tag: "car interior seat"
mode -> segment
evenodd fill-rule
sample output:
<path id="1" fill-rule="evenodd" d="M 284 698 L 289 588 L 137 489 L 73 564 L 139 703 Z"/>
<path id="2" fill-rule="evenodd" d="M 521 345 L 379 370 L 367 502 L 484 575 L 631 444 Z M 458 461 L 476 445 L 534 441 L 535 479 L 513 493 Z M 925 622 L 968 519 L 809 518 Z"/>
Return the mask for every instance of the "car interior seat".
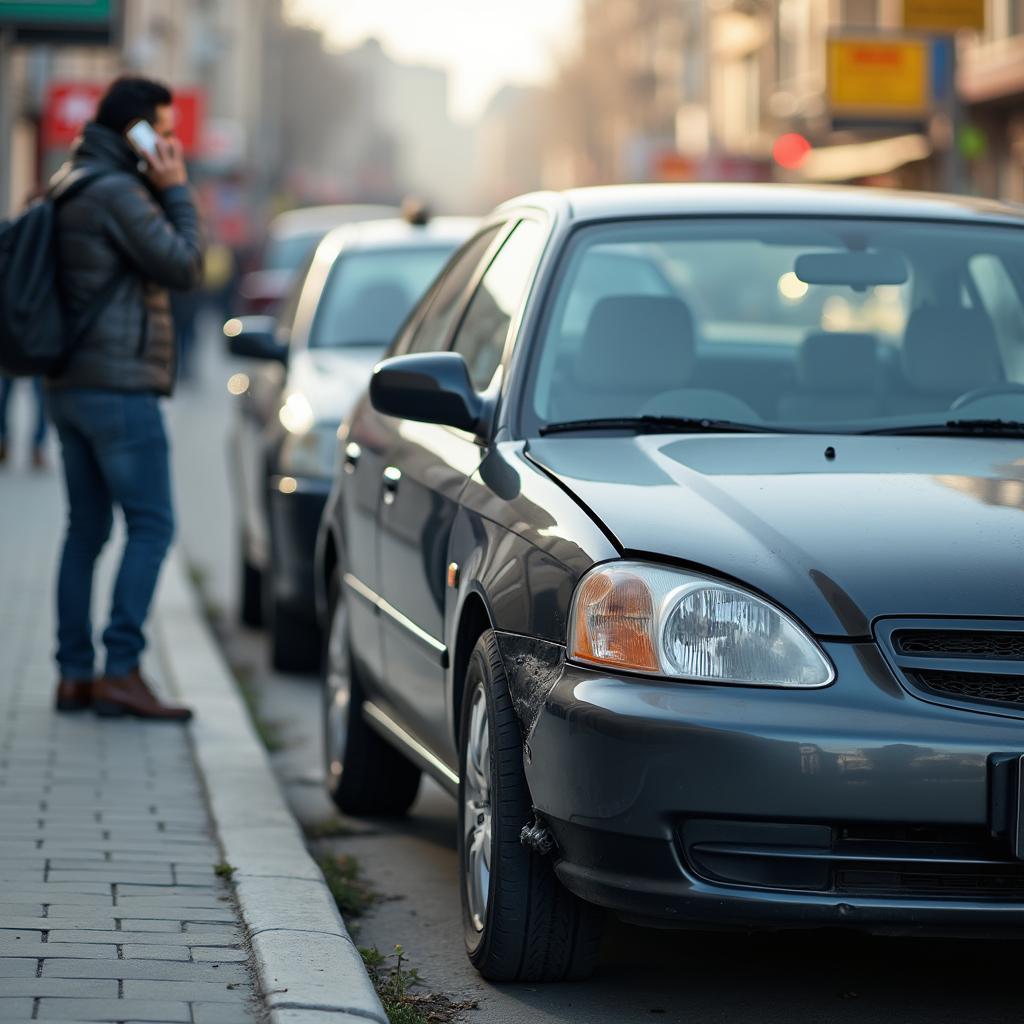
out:
<path id="1" fill-rule="evenodd" d="M 804 339 L 797 356 L 797 389 L 779 396 L 778 417 L 780 421 L 809 422 L 867 418 L 880 415 L 882 408 L 879 386 L 878 340 L 872 333 L 811 332 Z"/>
<path id="2" fill-rule="evenodd" d="M 686 303 L 676 297 L 658 296 L 607 296 L 595 304 L 589 316 L 569 379 L 552 398 L 553 418 L 561 420 L 640 415 L 648 404 L 661 393 L 685 387 L 693 372 L 695 360 L 695 331 L 693 317 Z"/>
<path id="3" fill-rule="evenodd" d="M 972 390 L 999 384 L 1006 379 L 993 324 L 984 310 L 925 305 L 914 311 L 908 319 L 902 347 L 901 362 L 906 391 L 894 393 L 887 402 L 887 412 L 900 413 L 947 410 L 958 397 Z"/>

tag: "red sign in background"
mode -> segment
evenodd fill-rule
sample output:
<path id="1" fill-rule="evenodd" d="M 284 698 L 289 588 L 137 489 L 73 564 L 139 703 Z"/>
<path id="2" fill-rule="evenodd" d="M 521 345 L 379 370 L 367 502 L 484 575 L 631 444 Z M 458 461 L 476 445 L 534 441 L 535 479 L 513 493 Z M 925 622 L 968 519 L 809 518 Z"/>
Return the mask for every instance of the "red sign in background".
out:
<path id="1" fill-rule="evenodd" d="M 103 83 L 56 81 L 49 85 L 42 126 L 43 146 L 49 150 L 68 148 L 80 132 L 83 125 L 94 117 L 97 105 L 105 89 Z M 182 89 L 174 94 L 176 134 L 181 140 L 187 155 L 194 156 L 201 152 L 203 128 L 205 117 L 205 96 L 201 89 Z"/>

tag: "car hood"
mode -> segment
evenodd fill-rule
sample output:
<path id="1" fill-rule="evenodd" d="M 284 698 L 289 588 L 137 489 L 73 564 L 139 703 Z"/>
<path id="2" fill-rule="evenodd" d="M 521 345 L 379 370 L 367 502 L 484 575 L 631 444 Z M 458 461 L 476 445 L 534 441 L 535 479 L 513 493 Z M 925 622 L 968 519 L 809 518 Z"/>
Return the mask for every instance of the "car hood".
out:
<path id="1" fill-rule="evenodd" d="M 341 423 L 367 386 L 374 366 L 382 357 L 384 350 L 383 346 L 355 346 L 342 349 L 299 349 L 290 354 L 288 372 L 288 393 L 301 393 L 310 404 L 316 422 Z"/>
<path id="2" fill-rule="evenodd" d="M 819 636 L 868 636 L 874 619 L 883 616 L 1024 616 L 1024 446 L 1017 440 L 963 438 L 811 436 L 805 435 L 649 435 L 632 437 L 554 437 L 529 442 L 528 457 L 556 478 L 604 527 L 624 553 L 676 559 L 711 573 L 743 582 L 789 609 Z M 834 446 L 834 458 L 825 457 L 828 445 Z"/>

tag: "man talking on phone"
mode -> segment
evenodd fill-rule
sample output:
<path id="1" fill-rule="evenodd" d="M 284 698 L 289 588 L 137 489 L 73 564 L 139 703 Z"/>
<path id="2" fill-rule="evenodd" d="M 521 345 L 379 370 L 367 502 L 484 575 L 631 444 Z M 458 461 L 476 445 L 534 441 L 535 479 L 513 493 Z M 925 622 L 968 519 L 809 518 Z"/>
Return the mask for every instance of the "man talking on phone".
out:
<path id="1" fill-rule="evenodd" d="M 50 410 L 61 444 L 68 503 L 68 521 L 57 585 L 57 710 L 76 711 L 92 707 L 99 715 L 182 721 L 190 718 L 190 710 L 165 703 L 140 675 L 145 623 L 161 566 L 172 539 L 173 521 L 168 443 L 158 399 L 172 393 L 175 376 L 175 344 L 168 289 L 189 290 L 201 281 L 202 251 L 199 217 L 188 185 L 182 145 L 174 135 L 172 96 L 167 87 L 147 79 L 124 77 L 112 82 L 99 104 L 95 120 L 86 125 L 68 163 L 50 185 L 58 201 L 57 246 L 60 282 L 70 324 L 101 306 L 76 337 L 68 360 L 50 383 Z M 115 505 L 122 510 L 128 534 L 103 639 L 106 665 L 97 680 L 91 614 L 94 564 L 110 533 Z"/>

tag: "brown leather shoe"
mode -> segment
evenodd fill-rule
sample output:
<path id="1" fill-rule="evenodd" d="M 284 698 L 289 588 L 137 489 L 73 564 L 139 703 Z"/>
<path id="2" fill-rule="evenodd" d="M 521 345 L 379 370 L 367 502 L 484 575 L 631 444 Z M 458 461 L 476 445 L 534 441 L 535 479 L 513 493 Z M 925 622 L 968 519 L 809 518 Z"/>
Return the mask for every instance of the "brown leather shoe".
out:
<path id="1" fill-rule="evenodd" d="M 61 677 L 57 687 L 55 705 L 57 711 L 64 712 L 85 710 L 91 706 L 94 685 L 92 680 L 75 680 Z"/>
<path id="2" fill-rule="evenodd" d="M 136 669 L 127 675 L 119 677 L 103 676 L 96 682 L 93 692 L 93 707 L 97 714 L 103 717 L 117 717 L 128 715 L 146 719 L 168 721 L 187 721 L 193 716 L 189 708 L 164 703 L 149 687 Z"/>

